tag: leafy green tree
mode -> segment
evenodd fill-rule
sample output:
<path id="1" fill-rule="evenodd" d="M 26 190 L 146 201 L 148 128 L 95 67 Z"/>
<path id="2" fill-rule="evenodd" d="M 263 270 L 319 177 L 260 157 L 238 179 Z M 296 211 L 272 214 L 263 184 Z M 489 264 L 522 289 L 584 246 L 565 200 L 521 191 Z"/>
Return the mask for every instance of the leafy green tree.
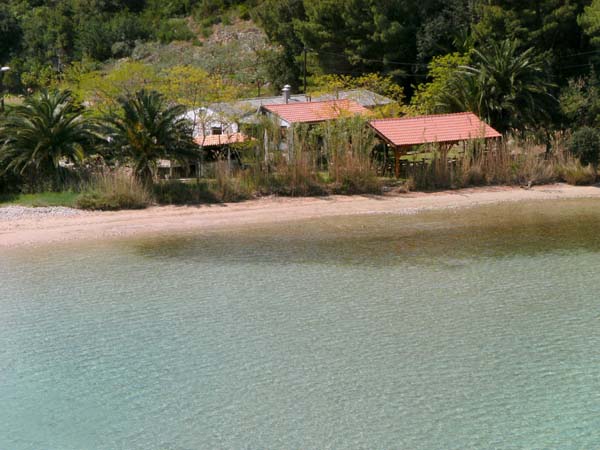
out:
<path id="1" fill-rule="evenodd" d="M 568 85 L 563 88 L 559 99 L 561 111 L 565 118 L 569 126 L 579 127 L 588 126 L 596 126 L 600 124 L 600 91 L 598 87 L 598 80 L 594 70 L 589 76 L 570 79 Z"/>
<path id="2" fill-rule="evenodd" d="M 596 46 L 600 46 L 600 0 L 592 0 L 591 4 L 584 8 L 584 12 L 578 17 L 578 22 L 584 32 L 590 39 L 592 44 Z"/>
<path id="3" fill-rule="evenodd" d="M 106 60 L 112 57 L 120 57 L 129 56 L 135 45 L 136 40 L 144 40 L 150 38 L 152 34 L 147 26 L 138 15 L 126 11 L 112 16 L 106 14 L 96 15 L 83 18 L 76 30 L 75 45 L 79 57 L 86 57 L 100 61 Z"/>
<path id="4" fill-rule="evenodd" d="M 489 45 L 494 42 L 509 39 L 519 41 L 521 49 L 534 48 L 538 54 L 544 54 L 544 58 L 551 64 L 558 79 L 561 83 L 580 72 L 582 65 L 589 60 L 587 41 L 583 35 L 583 30 L 578 24 L 578 16 L 582 14 L 585 6 L 590 4 L 590 0 L 539 0 L 525 1 L 503 0 L 478 1 L 478 12 L 480 19 L 473 27 L 473 32 L 477 39 L 479 46 Z"/>
<path id="5" fill-rule="evenodd" d="M 124 163 L 131 164 L 135 174 L 139 180 L 147 184 L 152 183 L 159 159 L 186 160 L 199 157 L 199 150 L 192 137 L 192 128 L 190 122 L 182 117 L 186 110 L 182 105 L 169 106 L 163 96 L 155 91 L 142 90 L 131 96 L 123 97 L 119 101 L 121 111 L 119 116 L 111 115 L 106 118 L 106 126 L 108 147 L 107 155 Z"/>
<path id="6" fill-rule="evenodd" d="M 574 155 L 580 159 L 581 163 L 585 165 L 590 164 L 597 166 L 600 158 L 600 133 L 595 128 L 587 127 L 582 127 L 573 133 L 570 143 L 570 149 Z"/>
<path id="7" fill-rule="evenodd" d="M 539 51 L 554 49 L 560 52 L 567 47 L 575 48 L 580 45 L 581 31 L 577 25 L 577 16 L 583 12 L 585 5 L 589 4 L 589 0 L 543 0 L 523 1 L 501 0 L 491 0 L 487 1 L 480 1 L 478 7 L 481 18 L 475 27 L 480 39 L 494 40 L 510 38 L 520 40 L 524 46 L 536 46 Z"/>
<path id="8" fill-rule="evenodd" d="M 404 93 L 402 87 L 396 83 L 390 76 L 383 76 L 377 73 L 372 73 L 354 77 L 347 75 L 326 75 L 311 77 L 310 93 L 319 94 L 331 93 L 339 90 L 366 89 L 390 98 L 400 104 L 404 99 Z"/>
<path id="9" fill-rule="evenodd" d="M 56 188 L 60 180 L 62 163 L 78 163 L 82 160 L 94 141 L 94 136 L 90 122 L 83 113 L 82 108 L 74 102 L 69 91 L 43 91 L 26 99 L 23 105 L 14 107 L 8 117 L 0 126 L 0 165 L 5 171 L 36 178 L 38 183 L 51 180 Z"/>
<path id="10" fill-rule="evenodd" d="M 374 0 L 304 0 L 306 20 L 294 19 L 294 27 L 302 42 L 317 52 L 320 65 L 326 73 L 335 73 L 352 74 L 379 71 L 399 78 L 412 70 L 411 62 L 417 60 L 415 35 L 419 27 L 419 6 L 416 1 L 396 0 L 385 2 Z"/>
<path id="11" fill-rule="evenodd" d="M 141 89 L 154 90 L 161 84 L 159 75 L 154 67 L 140 62 L 125 62 L 118 65 L 108 73 L 97 70 L 73 72 L 68 69 L 66 75 L 73 76 L 67 79 L 69 88 L 75 92 L 78 98 L 87 100 L 92 102 L 96 109 L 104 111 L 113 109 L 122 97 L 130 96 Z"/>
<path id="12" fill-rule="evenodd" d="M 0 64 L 6 61 L 9 57 L 17 48 L 20 42 L 22 32 L 21 27 L 17 19 L 11 11 L 10 11 L 6 5 L 0 5 Z"/>
<path id="13" fill-rule="evenodd" d="M 468 0 L 429 0 L 422 3 L 420 24 L 416 39 L 418 58 L 422 61 L 427 61 L 436 56 L 452 53 L 459 48 L 457 44 L 470 35 L 472 27 L 476 21 L 476 1 Z"/>
<path id="14" fill-rule="evenodd" d="M 156 83 L 157 89 L 169 100 L 191 109 L 199 108 L 213 102 L 224 101 L 231 101 L 238 96 L 238 92 L 235 86 L 227 82 L 218 76 L 210 74 L 204 70 L 196 67 L 188 66 L 175 66 L 163 71 L 160 82 Z"/>
<path id="15" fill-rule="evenodd" d="M 114 41 L 106 22 L 100 17 L 92 17 L 81 24 L 76 37 L 75 46 L 80 56 L 102 61 L 112 57 L 112 46 Z"/>
<path id="16" fill-rule="evenodd" d="M 329 74 L 358 75 L 376 72 L 394 77 L 396 82 L 402 81 L 406 91 L 410 92 L 412 84 L 423 76 L 427 61 L 433 56 L 455 51 L 457 42 L 462 42 L 468 39 L 473 24 L 477 17 L 477 0 L 392 0 L 384 2 L 377 0 L 266 0 L 259 9 L 257 15 L 271 41 L 281 45 L 284 50 L 279 63 L 301 68 L 303 47 L 310 48 L 309 72 L 313 74 Z"/>
<path id="17" fill-rule="evenodd" d="M 263 63 L 266 67 L 271 82 L 279 88 L 288 83 L 298 87 L 300 82 L 301 66 L 298 58 L 303 51 L 304 45 L 295 30 L 293 20 L 303 20 L 305 16 L 303 0 L 265 0 L 256 10 L 255 15 L 271 42 L 282 45 L 279 51 L 264 52 L 260 55 Z"/>
<path id="18" fill-rule="evenodd" d="M 473 50 L 471 65 L 462 67 L 449 81 L 447 90 L 441 92 L 438 101 L 441 108 L 448 111 L 472 111 L 485 119 L 500 131 L 523 130 L 529 127 L 535 127 L 550 120 L 556 101 L 551 93 L 554 86 L 548 79 L 547 72 L 540 58 L 535 54 L 534 49 L 519 51 L 517 41 L 504 40 L 480 50 Z"/>
<path id="19" fill-rule="evenodd" d="M 450 91 L 457 73 L 463 67 L 468 65 L 470 61 L 470 56 L 456 53 L 434 57 L 429 64 L 429 82 L 418 85 L 411 100 L 411 110 L 418 114 L 431 114 L 439 112 L 444 112 L 445 108 L 441 103 L 441 99 Z"/>
<path id="20" fill-rule="evenodd" d="M 60 3 L 56 7 L 46 6 L 35 8 L 23 23 L 23 44 L 26 55 L 35 62 L 51 64 L 55 70 L 61 70 L 62 66 L 69 62 L 74 46 L 74 25 L 71 19 L 72 10 L 68 4 Z"/>

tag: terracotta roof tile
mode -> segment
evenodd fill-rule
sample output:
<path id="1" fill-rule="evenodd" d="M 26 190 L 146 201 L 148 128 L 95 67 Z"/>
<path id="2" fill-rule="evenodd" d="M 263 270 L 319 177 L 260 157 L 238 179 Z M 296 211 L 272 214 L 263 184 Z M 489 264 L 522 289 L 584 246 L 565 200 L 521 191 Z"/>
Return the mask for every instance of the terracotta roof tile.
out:
<path id="1" fill-rule="evenodd" d="M 481 120 L 474 113 L 456 113 L 404 118 L 374 120 L 369 123 L 381 137 L 395 146 L 406 146 L 430 143 L 449 143 L 474 139 L 501 137 L 501 134 Z"/>
<path id="2" fill-rule="evenodd" d="M 283 104 L 263 105 L 264 109 L 278 116 L 289 123 L 315 123 L 338 118 L 346 114 L 370 114 L 369 110 L 365 108 L 355 101 L 345 99 L 343 100 L 335 100 L 311 102 Z"/>
<path id="3" fill-rule="evenodd" d="M 245 142 L 251 139 L 247 136 L 241 133 L 234 133 L 232 134 L 210 135 L 204 136 L 200 135 L 194 139 L 195 143 L 204 147 L 212 147 L 231 144 Z"/>

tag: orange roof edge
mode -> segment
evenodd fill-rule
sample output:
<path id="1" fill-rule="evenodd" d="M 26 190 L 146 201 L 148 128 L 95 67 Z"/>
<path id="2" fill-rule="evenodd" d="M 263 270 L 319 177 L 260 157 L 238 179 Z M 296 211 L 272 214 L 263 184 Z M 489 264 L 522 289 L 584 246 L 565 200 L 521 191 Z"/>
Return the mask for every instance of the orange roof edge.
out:
<path id="1" fill-rule="evenodd" d="M 290 124 L 295 123 L 315 123 L 339 118 L 346 112 L 352 114 L 371 114 L 370 110 L 362 106 L 354 100 L 344 99 L 338 100 L 326 100 L 322 101 L 280 104 L 263 105 L 262 108 L 278 116 Z"/>
<path id="2" fill-rule="evenodd" d="M 451 143 L 469 140 L 499 138 L 501 134 L 483 121 L 472 112 L 443 114 L 409 117 L 371 120 L 369 123 L 378 135 L 391 144 L 398 147 L 434 143 Z"/>

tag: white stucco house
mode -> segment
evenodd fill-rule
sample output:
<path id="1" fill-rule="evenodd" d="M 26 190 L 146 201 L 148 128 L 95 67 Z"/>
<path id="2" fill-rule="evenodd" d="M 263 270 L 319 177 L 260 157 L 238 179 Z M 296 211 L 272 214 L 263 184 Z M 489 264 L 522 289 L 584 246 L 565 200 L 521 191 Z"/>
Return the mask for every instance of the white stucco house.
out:
<path id="1" fill-rule="evenodd" d="M 291 105 L 296 104 L 319 103 L 330 101 L 347 101 L 351 104 L 357 104 L 364 108 L 369 109 L 393 103 L 393 100 L 386 97 L 365 89 L 344 90 L 313 97 L 303 94 L 290 94 L 290 90 L 284 88 L 283 95 L 279 96 L 252 98 L 229 102 L 214 103 L 203 107 L 188 111 L 185 116 L 194 124 L 194 137 L 227 134 L 239 133 L 243 124 L 257 124 L 265 107 L 272 105 Z"/>

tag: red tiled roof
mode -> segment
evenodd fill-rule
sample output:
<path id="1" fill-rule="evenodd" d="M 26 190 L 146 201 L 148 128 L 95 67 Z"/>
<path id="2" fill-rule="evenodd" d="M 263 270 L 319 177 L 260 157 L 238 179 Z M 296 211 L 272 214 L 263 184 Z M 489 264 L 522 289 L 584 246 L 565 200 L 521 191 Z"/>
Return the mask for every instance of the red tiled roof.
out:
<path id="1" fill-rule="evenodd" d="M 430 143 L 449 143 L 474 139 L 501 137 L 501 134 L 481 120 L 474 113 L 456 113 L 404 118 L 374 120 L 369 123 L 379 135 L 394 146 L 406 146 Z"/>
<path id="2" fill-rule="evenodd" d="M 338 118 L 345 114 L 367 114 L 371 112 L 353 100 L 343 99 L 345 100 L 333 100 L 327 101 L 307 102 L 283 104 L 263 105 L 264 109 L 278 116 L 289 123 L 314 123 Z"/>
<path id="3" fill-rule="evenodd" d="M 241 133 L 235 133 L 231 134 L 211 135 L 203 136 L 201 135 L 196 137 L 194 140 L 198 145 L 205 147 L 213 147 L 237 143 L 241 143 L 250 140 L 249 137 Z"/>

